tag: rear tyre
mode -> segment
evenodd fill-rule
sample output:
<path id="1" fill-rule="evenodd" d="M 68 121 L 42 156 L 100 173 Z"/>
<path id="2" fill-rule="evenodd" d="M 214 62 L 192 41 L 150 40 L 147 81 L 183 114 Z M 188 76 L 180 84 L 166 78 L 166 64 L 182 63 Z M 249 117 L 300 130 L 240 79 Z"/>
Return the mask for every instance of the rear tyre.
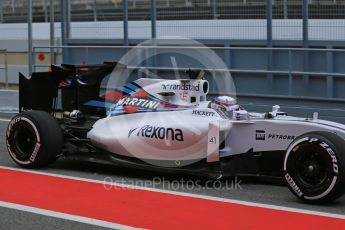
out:
<path id="1" fill-rule="evenodd" d="M 54 162 L 62 151 L 63 143 L 63 133 L 58 123 L 49 113 L 42 111 L 25 111 L 14 117 L 10 122 L 7 129 L 6 135 L 7 149 L 12 159 L 19 165 L 26 168 L 37 168 L 46 166 Z"/>
<path id="2" fill-rule="evenodd" d="M 345 140 L 334 133 L 326 132 L 311 132 L 297 138 L 289 147 L 286 153 L 284 161 L 284 176 L 289 188 L 297 197 L 306 202 L 313 203 L 321 203 L 333 201 L 343 195 L 345 191 L 345 152 L 344 148 L 345 144 Z"/>

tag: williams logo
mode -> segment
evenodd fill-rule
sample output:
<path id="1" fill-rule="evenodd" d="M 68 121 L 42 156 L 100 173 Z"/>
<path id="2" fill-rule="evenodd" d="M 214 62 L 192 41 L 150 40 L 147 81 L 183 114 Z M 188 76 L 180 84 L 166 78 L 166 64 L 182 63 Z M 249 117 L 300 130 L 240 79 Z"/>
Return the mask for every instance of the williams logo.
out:
<path id="1" fill-rule="evenodd" d="M 266 134 L 264 130 L 256 130 L 256 140 L 266 140 Z"/>
<path id="2" fill-rule="evenodd" d="M 140 137 L 152 138 L 156 139 L 178 141 L 184 141 L 184 138 L 183 133 L 181 129 L 177 129 L 161 127 L 157 127 L 148 125 L 146 125 L 138 129 L 139 128 L 137 128 L 129 130 L 128 137 L 129 138 L 132 134 L 137 136 Z"/>

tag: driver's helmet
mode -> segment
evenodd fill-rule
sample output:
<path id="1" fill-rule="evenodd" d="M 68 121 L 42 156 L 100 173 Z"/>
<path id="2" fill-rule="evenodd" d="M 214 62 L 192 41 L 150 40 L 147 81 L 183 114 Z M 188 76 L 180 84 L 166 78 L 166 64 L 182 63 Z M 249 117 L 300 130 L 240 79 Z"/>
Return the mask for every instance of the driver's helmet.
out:
<path id="1" fill-rule="evenodd" d="M 228 96 L 221 96 L 214 98 L 211 102 L 211 108 L 216 109 L 217 109 L 228 112 L 235 111 L 240 109 L 239 104 L 238 106 L 237 101 L 235 98 Z"/>

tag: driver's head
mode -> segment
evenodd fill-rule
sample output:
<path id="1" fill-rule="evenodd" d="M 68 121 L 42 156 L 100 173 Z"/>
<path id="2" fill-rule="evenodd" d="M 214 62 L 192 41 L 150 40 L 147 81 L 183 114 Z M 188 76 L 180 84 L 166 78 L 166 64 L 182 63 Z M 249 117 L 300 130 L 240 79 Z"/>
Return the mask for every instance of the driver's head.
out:
<path id="1" fill-rule="evenodd" d="M 237 110 L 239 109 L 239 105 L 237 103 L 236 99 L 232 97 L 228 96 L 221 96 L 214 98 L 211 102 L 211 108 L 215 109 L 219 109 L 223 111 L 232 111 Z"/>

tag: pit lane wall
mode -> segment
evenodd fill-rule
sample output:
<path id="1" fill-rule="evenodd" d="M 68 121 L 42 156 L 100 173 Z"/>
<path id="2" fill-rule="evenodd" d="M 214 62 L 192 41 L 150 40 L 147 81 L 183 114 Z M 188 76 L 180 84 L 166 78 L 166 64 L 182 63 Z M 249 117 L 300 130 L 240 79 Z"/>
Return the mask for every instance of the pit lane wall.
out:
<path id="1" fill-rule="evenodd" d="M 264 29 L 264 25 L 259 26 L 266 21 L 258 20 L 236 20 L 236 24 L 244 22 L 242 29 L 251 25 L 259 30 L 246 30 L 246 32 L 239 30 L 231 30 L 231 26 L 225 30 L 213 31 L 212 22 L 208 22 L 207 27 L 212 31 L 202 30 L 203 36 L 198 38 L 198 31 L 186 30 L 186 34 L 179 33 L 180 36 L 189 36 L 208 46 L 227 47 L 247 47 L 247 50 L 220 50 L 216 51 L 231 70 L 249 70 L 254 72 L 232 72 L 239 100 L 250 110 L 263 112 L 271 110 L 271 105 L 280 104 L 285 111 L 292 115 L 309 116 L 315 111 L 320 112 L 321 118 L 337 121 L 345 123 L 345 77 L 326 76 L 275 74 L 270 75 L 259 72 L 262 70 L 269 70 L 300 71 L 334 73 L 345 73 L 345 52 L 330 52 L 308 51 L 306 56 L 304 51 L 294 51 L 290 53 L 282 50 L 272 50 L 272 64 L 268 67 L 268 50 L 253 50 L 251 47 L 265 47 L 266 43 Z M 12 29 L 0 35 L 0 49 L 7 49 L 13 61 L 9 63 L 9 82 L 15 84 L 19 81 L 17 77 L 19 71 L 27 73 L 27 55 L 26 24 L 11 26 Z M 113 29 L 106 27 L 107 34 L 100 31 L 90 32 L 90 28 L 98 28 L 93 24 L 102 22 L 91 22 L 89 23 L 72 23 L 72 34 L 67 45 L 83 46 L 100 45 L 116 45 L 120 47 L 123 43 L 121 26 L 117 27 L 113 24 Z M 65 63 L 75 64 L 86 63 L 98 63 L 104 60 L 108 61 L 119 60 L 126 50 L 119 48 L 110 49 L 77 47 L 65 49 L 66 56 Z M 318 27 L 318 33 L 310 33 L 310 48 L 344 49 L 344 28 L 332 27 Z M 286 26 L 284 30 L 274 30 L 273 47 L 303 47 L 301 39 L 301 28 Z M 149 30 L 145 28 L 149 22 L 130 22 L 130 44 L 135 45 L 150 37 Z M 49 24 L 45 23 L 34 24 L 34 46 L 49 46 Z M 45 65 L 50 63 L 49 50 L 45 49 L 37 49 L 34 58 L 37 65 Z M 168 54 L 156 59 L 157 67 L 171 66 L 171 60 Z M 181 68 L 197 67 L 188 59 L 177 62 Z M 57 49 L 55 54 L 58 59 L 57 63 L 62 63 L 61 57 L 62 49 Z M 57 37 L 56 44 L 60 45 L 59 25 L 57 24 L 55 33 Z M 167 77 L 174 73 L 167 71 L 158 71 L 159 75 Z M 40 61 L 37 55 L 45 54 L 45 59 Z M 333 21 L 342 25 L 344 20 Z M 36 67 L 37 71 L 47 69 Z M 4 78 L 0 70 L 0 79 Z M 339 28 L 334 31 L 329 30 L 333 28 Z M 309 23 L 315 23 L 311 19 Z M 153 65 L 149 61 L 148 66 Z M 1 104 L 0 107 L 7 108 Z M 187 22 L 192 24 L 197 22 Z"/>
<path id="2" fill-rule="evenodd" d="M 313 112 L 319 112 L 321 118 L 334 121 L 345 123 L 345 76 L 332 76 L 332 74 L 320 76 L 316 73 L 345 73 L 345 65 L 342 64 L 345 59 L 345 51 L 339 52 L 312 50 L 283 50 L 277 49 L 271 50 L 260 50 L 249 47 L 249 44 L 253 44 L 264 45 L 262 41 L 222 41 L 227 43 L 227 47 L 248 47 L 245 50 L 238 49 L 228 50 L 216 50 L 217 53 L 232 71 L 232 75 L 236 88 L 237 96 L 239 100 L 248 110 L 262 112 L 266 112 L 271 111 L 273 105 L 280 104 L 283 110 L 292 115 L 307 117 L 312 117 Z M 101 55 L 106 60 L 119 60 L 125 52 L 124 49 L 118 48 L 111 49 L 91 48 L 76 47 L 68 50 L 68 58 L 70 63 L 97 63 Z M 146 64 L 148 67 L 152 66 L 163 67 L 171 66 L 171 55 L 176 58 L 179 68 L 186 69 L 191 67 L 198 68 L 203 68 L 175 53 L 166 53 L 161 55 L 154 60 L 148 60 Z M 312 73 L 307 75 L 299 74 L 269 74 L 261 72 L 260 70 L 268 70 L 268 66 L 267 61 L 269 52 L 272 52 L 273 60 L 271 70 L 276 71 L 281 71 L 302 72 L 306 71 Z M 344 49 L 345 44 L 327 41 L 323 42 L 317 41 L 311 41 L 312 47 L 323 48 Z M 287 47 L 301 47 L 300 41 L 278 41 L 276 45 Z M 167 78 L 173 78 L 175 74 L 174 70 L 158 70 L 157 75 Z M 204 40 L 203 43 L 210 46 L 221 46 L 220 41 Z M 132 77 L 133 80 L 146 74 L 134 72 Z M 71 45 L 81 44 L 78 41 L 71 41 Z M 215 84 L 216 78 L 210 80 L 211 86 Z M 308 62 L 305 66 L 305 53 L 308 58 Z M 211 88 L 210 93 L 214 93 L 216 90 Z M 180 76 L 184 75 L 183 71 L 180 71 Z"/>

